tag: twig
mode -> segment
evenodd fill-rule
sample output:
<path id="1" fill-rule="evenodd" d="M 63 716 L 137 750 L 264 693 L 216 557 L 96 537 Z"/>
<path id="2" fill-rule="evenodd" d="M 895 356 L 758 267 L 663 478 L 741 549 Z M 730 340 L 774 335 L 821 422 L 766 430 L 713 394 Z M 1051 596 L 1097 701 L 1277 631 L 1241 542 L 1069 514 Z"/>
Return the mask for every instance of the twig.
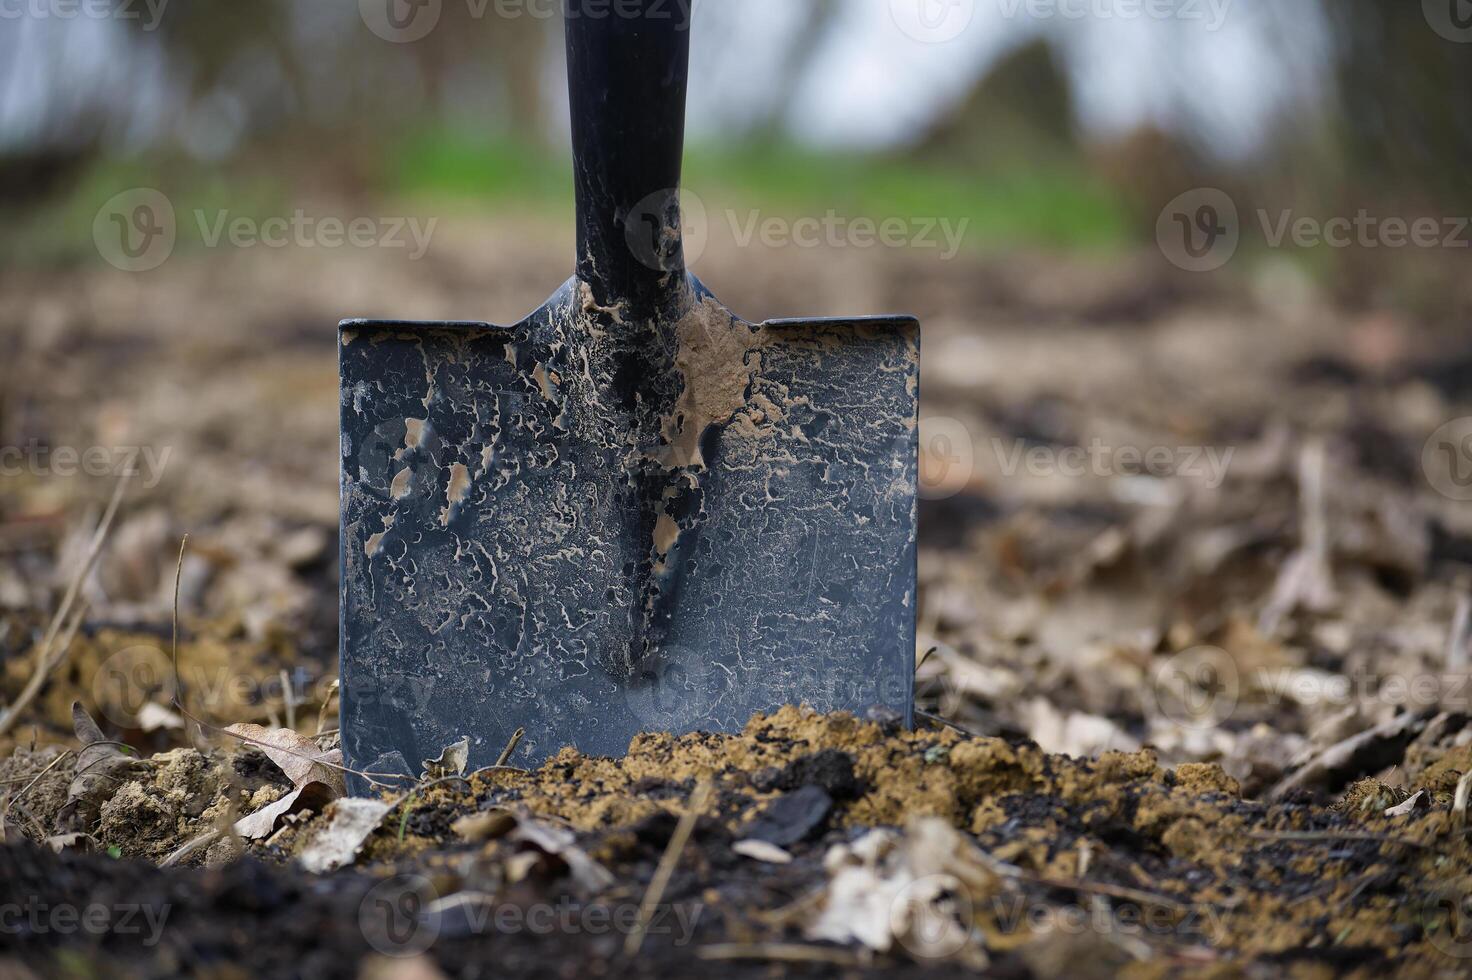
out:
<path id="1" fill-rule="evenodd" d="M 1244 833 L 1248 838 L 1265 841 L 1326 842 L 1363 842 L 1398 845 L 1424 849 L 1429 849 L 1429 845 L 1407 838 L 1363 832 L 1337 831 L 1254 831 Z"/>
<path id="2" fill-rule="evenodd" d="M 1086 881 L 1075 878 L 1057 878 L 1035 874 L 1015 865 L 1002 861 L 983 851 L 974 851 L 992 872 L 1000 876 L 1046 888 L 1053 888 L 1119 899 L 1140 905 L 1164 908 L 1183 913 L 1190 912 L 1192 907 L 1163 894 L 1100 882 Z"/>
<path id="3" fill-rule="evenodd" d="M 296 704 L 291 680 L 287 670 L 283 666 L 278 673 L 282 687 L 284 707 L 287 728 L 296 731 Z"/>
<path id="4" fill-rule="evenodd" d="M 681 817 L 652 878 L 640 907 L 637 924 L 627 937 L 624 946 L 624 953 L 630 957 L 637 955 L 641 948 L 654 913 L 675 870 L 702 811 L 708 802 L 713 790 L 712 782 L 704 781 L 696 787 L 689 800 L 688 807 Z"/>
<path id="5" fill-rule="evenodd" d="M 1472 793 L 1472 770 L 1468 770 L 1459 780 L 1455 790 L 1452 812 L 1456 824 L 1459 829 L 1466 827 L 1469 797 Z"/>
<path id="6" fill-rule="evenodd" d="M 83 561 L 72 578 L 61 603 L 53 615 L 42 643 L 37 649 L 35 670 L 22 692 L 0 718 L 0 736 L 8 732 L 23 711 L 39 693 L 55 665 L 52 661 L 52 648 L 88 576 L 99 558 L 126 489 L 129 473 L 125 472 L 119 478 L 112 497 L 94 532 Z M 76 629 L 72 629 L 69 635 L 74 635 Z"/>
<path id="7" fill-rule="evenodd" d="M 516 748 L 524 736 L 525 732 L 525 728 L 519 727 L 511 736 L 506 745 L 496 760 L 495 767 L 502 767 L 509 761 Z"/>
<path id="8" fill-rule="evenodd" d="M 959 723 L 935 714 L 915 708 L 915 715 L 938 726 L 947 727 L 974 738 L 986 738 L 982 734 L 964 726 Z"/>
<path id="9" fill-rule="evenodd" d="M 317 720 L 316 735 L 321 736 L 329 733 L 325 729 L 327 715 L 333 700 L 339 689 L 339 679 L 334 679 L 329 686 L 322 703 Z"/>
<path id="10" fill-rule="evenodd" d="M 1467 665 L 1469 636 L 1472 632 L 1472 596 L 1464 593 L 1458 596 L 1452 623 L 1449 631 L 1444 655 L 1447 668 L 1454 671 L 1465 669 Z"/>
<path id="11" fill-rule="evenodd" d="M 823 963 L 846 967 L 860 968 L 866 965 L 866 960 L 857 953 L 843 948 L 789 943 L 723 943 L 698 947 L 695 952 L 699 959 L 720 961 L 735 960 L 755 960 L 783 963 Z"/>
<path id="12" fill-rule="evenodd" d="M 190 840 L 166 856 L 158 865 L 161 868 L 169 867 L 179 863 L 200 849 L 212 843 L 222 835 L 222 831 L 218 829 L 212 829 Z"/>

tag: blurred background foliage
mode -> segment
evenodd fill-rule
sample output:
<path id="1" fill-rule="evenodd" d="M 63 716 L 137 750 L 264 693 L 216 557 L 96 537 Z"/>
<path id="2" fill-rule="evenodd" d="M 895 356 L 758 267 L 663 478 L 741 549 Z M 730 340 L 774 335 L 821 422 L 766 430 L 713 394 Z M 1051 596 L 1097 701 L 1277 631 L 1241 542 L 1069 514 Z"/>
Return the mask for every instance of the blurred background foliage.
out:
<path id="1" fill-rule="evenodd" d="M 1027 5 L 978 0 L 970 28 L 945 44 L 922 44 L 898 29 L 885 4 L 868 0 L 709 0 L 697 4 L 688 186 L 775 211 L 969 218 L 968 245 L 983 248 L 1116 249 L 1148 245 L 1164 202 L 1195 186 L 1224 187 L 1242 207 L 1245 226 L 1257 209 L 1352 216 L 1361 209 L 1409 217 L 1472 214 L 1466 161 L 1472 158 L 1472 50 L 1431 31 L 1420 3 L 1379 0 L 1227 0 L 1220 25 L 1190 19 L 1026 17 Z M 451 199 L 459 206 L 564 214 L 570 205 L 560 25 L 552 0 L 514 5 L 445 0 L 437 28 L 414 43 L 390 43 L 364 27 L 358 4 L 341 0 L 173 0 L 154 21 L 142 0 L 114 0 L 136 18 L 9 17 L 0 28 L 0 204 L 7 261 L 67 259 L 88 249 L 87 225 L 98 204 L 119 188 L 145 184 L 194 202 L 227 201 L 237 214 L 305 197 Z M 1425 257 L 1320 250 L 1303 257 L 1347 305 L 1395 301 L 1440 316 Z"/>

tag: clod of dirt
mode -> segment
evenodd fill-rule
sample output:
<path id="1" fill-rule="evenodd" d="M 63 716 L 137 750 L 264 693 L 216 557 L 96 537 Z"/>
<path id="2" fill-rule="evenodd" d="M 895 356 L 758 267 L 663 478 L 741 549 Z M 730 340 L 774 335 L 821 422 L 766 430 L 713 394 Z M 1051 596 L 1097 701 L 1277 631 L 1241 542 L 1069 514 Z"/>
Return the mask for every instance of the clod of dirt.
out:
<path id="1" fill-rule="evenodd" d="M 790 846 L 810 837 L 824 824 L 833 806 L 833 801 L 827 791 L 817 785 L 807 785 L 774 799 L 744 830 L 744 836 L 748 839 L 761 841 L 781 847 Z"/>

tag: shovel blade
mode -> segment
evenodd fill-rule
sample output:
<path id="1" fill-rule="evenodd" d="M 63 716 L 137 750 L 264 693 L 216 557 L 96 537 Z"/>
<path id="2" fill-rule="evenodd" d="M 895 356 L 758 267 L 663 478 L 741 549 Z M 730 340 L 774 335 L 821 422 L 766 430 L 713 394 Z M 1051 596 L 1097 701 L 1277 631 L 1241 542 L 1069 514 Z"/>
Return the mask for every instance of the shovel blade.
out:
<path id="1" fill-rule="evenodd" d="M 790 704 L 860 712 L 880 705 L 910 724 L 913 698 L 919 325 L 912 318 L 740 322 L 697 285 L 697 303 L 640 378 L 605 366 L 609 333 L 623 328 L 615 311 L 591 310 L 576 280 L 520 325 L 344 321 L 340 329 L 342 440 L 341 726 L 349 767 L 413 777 L 446 746 L 469 737 L 471 769 L 492 764 L 517 729 L 525 729 L 513 762 L 533 765 L 569 745 L 591 755 L 621 755 L 640 731 L 738 731 L 752 714 Z"/>

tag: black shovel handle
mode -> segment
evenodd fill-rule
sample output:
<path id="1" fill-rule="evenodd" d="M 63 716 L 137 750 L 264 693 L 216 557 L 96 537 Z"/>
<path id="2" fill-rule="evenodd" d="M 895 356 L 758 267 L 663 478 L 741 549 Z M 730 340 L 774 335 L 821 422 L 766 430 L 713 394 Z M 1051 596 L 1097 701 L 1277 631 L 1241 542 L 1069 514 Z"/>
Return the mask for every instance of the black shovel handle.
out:
<path id="1" fill-rule="evenodd" d="M 625 303 L 625 310 L 640 318 L 660 316 L 688 292 L 680 229 L 679 190 L 683 149 L 689 57 L 690 0 L 565 0 L 566 37 L 577 211 L 577 277 L 591 287 L 597 304 L 609 308 Z"/>

